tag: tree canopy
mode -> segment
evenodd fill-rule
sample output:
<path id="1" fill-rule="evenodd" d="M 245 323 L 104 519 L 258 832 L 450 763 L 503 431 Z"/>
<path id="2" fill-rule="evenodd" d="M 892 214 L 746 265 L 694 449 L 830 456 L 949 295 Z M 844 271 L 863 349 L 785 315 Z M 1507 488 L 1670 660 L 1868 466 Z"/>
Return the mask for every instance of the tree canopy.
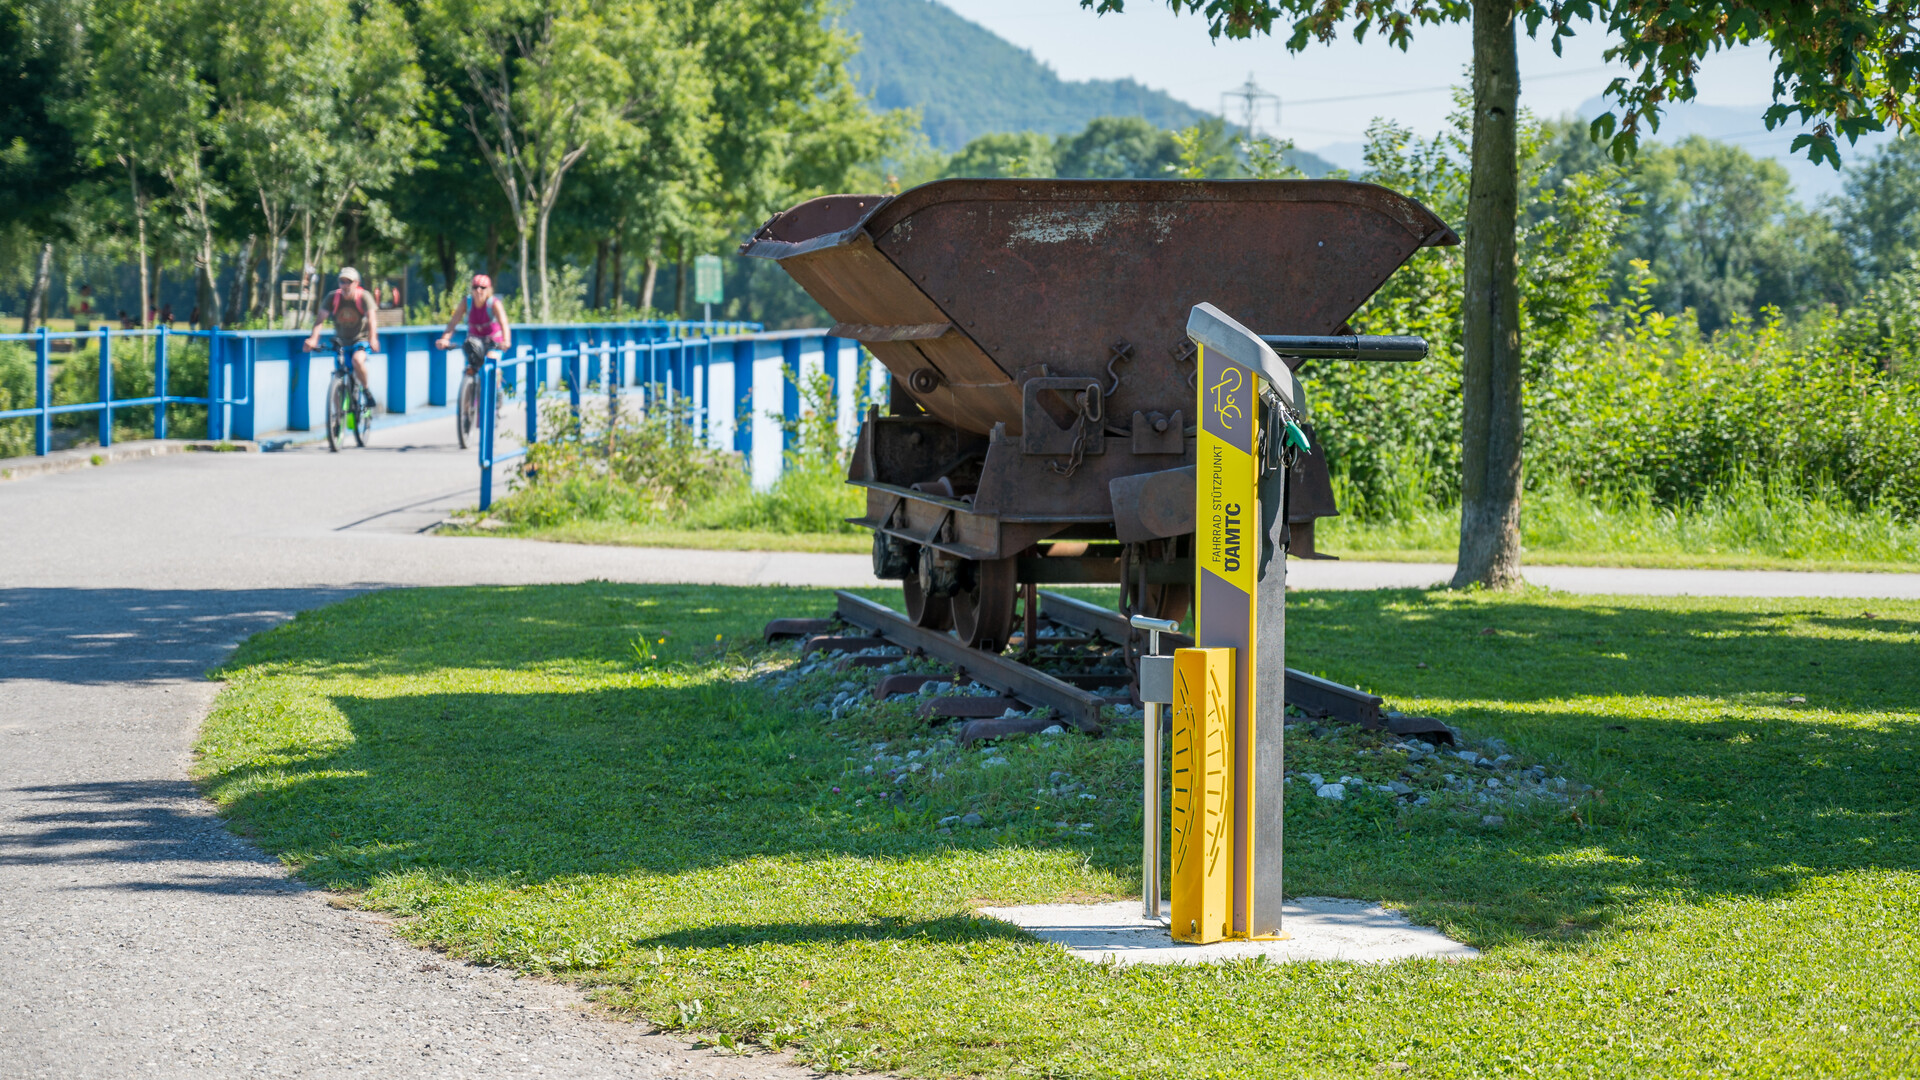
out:
<path id="1" fill-rule="evenodd" d="M 204 320 L 273 316 L 281 267 L 353 262 L 391 276 L 417 258 L 449 289 L 465 267 L 514 268 L 530 314 L 555 315 L 549 248 L 630 250 L 651 268 L 670 247 L 675 258 L 708 249 L 802 196 L 844 186 L 854 167 L 882 156 L 910 128 L 911 116 L 873 112 L 845 72 L 851 40 L 827 24 L 824 0 L 416 0 L 357 0 L 352 4 L 289 0 L 270 13 L 230 0 L 25 0 L 0 7 L 0 144 L 0 242 L 10 252 L 83 234 L 138 264 L 141 318 L 157 303 L 148 270 L 181 255 L 191 261 Z M 233 282 L 224 309 L 214 293 L 216 276 Z"/>

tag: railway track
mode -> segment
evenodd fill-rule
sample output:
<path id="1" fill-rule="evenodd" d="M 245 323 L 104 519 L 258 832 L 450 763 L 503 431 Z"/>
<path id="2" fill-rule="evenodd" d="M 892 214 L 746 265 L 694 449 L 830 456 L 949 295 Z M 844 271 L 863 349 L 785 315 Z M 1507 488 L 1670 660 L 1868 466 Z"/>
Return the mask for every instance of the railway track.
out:
<path id="1" fill-rule="evenodd" d="M 1103 709 L 1116 706 L 1138 709 L 1130 663 L 1142 640 L 1121 614 L 1055 591 L 1030 591 L 1022 628 L 1004 653 L 973 648 L 948 631 L 925 627 L 881 604 L 846 591 L 837 591 L 835 615 L 827 619 L 778 619 L 765 626 L 767 639 L 802 638 L 802 655 L 826 652 L 843 654 L 838 664 L 850 668 L 887 666 L 907 657 L 925 658 L 950 667 L 951 674 L 901 673 L 885 675 L 874 687 L 875 698 L 918 692 L 929 681 L 991 690 L 929 698 L 919 709 L 930 721 L 964 720 L 959 737 L 964 742 L 1067 725 L 1094 737 L 1104 732 Z M 1286 673 L 1286 704 L 1311 717 L 1451 742 L 1451 730 L 1437 720 L 1406 716 L 1387 708 L 1381 697 L 1291 668 Z M 1162 634 L 1162 651 L 1191 646 L 1192 639 L 1182 634 Z"/>

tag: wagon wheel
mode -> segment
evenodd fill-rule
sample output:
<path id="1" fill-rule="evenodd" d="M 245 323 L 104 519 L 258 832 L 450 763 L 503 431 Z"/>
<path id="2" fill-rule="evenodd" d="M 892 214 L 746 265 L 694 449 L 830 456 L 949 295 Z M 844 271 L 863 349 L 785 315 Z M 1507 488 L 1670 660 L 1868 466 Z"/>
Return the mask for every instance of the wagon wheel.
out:
<path id="1" fill-rule="evenodd" d="M 1160 584 L 1147 586 L 1140 605 L 1142 612 L 1152 617 L 1179 622 L 1186 616 L 1191 605 L 1192 585 L 1184 584 Z"/>
<path id="2" fill-rule="evenodd" d="M 1005 648 L 1012 632 L 1018 588 L 1016 577 L 1017 558 L 1005 558 L 979 562 L 974 565 L 973 588 L 953 594 L 952 605 L 956 633 L 970 647 L 998 653 Z"/>
<path id="3" fill-rule="evenodd" d="M 947 630 L 953 625 L 952 603 L 949 597 L 929 596 L 922 590 L 917 574 L 908 573 L 902 581 L 902 591 L 906 613 L 915 625 L 934 630 Z"/>

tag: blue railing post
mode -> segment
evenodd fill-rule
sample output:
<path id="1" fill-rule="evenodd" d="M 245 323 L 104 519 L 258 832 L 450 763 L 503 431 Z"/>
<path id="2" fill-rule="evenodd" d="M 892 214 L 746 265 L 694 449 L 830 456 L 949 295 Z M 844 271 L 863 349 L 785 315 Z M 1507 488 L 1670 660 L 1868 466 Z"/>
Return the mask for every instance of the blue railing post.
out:
<path id="1" fill-rule="evenodd" d="M 255 383 L 258 355 L 259 339 L 251 335 L 236 335 L 240 354 L 238 366 L 241 389 L 236 396 L 228 426 L 229 437 L 251 440 L 256 437 L 255 420 L 256 405 L 252 391 Z"/>
<path id="2" fill-rule="evenodd" d="M 287 418 L 288 430 L 302 431 L 311 430 L 311 357 L 300 345 L 290 341 L 287 352 L 289 368 Z"/>
<path id="3" fill-rule="evenodd" d="M 841 339 L 827 335 L 822 340 L 822 353 L 823 369 L 826 373 L 829 390 L 828 398 L 834 411 L 834 421 L 838 424 L 841 381 L 839 377 L 839 366 L 841 346 Z"/>
<path id="4" fill-rule="evenodd" d="M 225 397 L 225 371 L 224 359 L 219 348 L 220 329 L 216 326 L 210 329 L 207 337 L 208 361 L 208 398 L 207 439 L 215 441 L 223 439 L 225 431 L 225 411 L 222 402 Z"/>
<path id="5" fill-rule="evenodd" d="M 384 353 L 387 370 L 387 394 L 386 411 L 391 414 L 404 414 L 407 410 L 408 393 L 407 378 L 407 352 L 405 335 L 389 334 L 389 344 Z M 399 344 L 398 350 L 393 345 L 394 341 Z"/>
<path id="6" fill-rule="evenodd" d="M 154 407 L 154 439 L 163 439 L 167 438 L 168 404 L 165 400 L 168 396 L 168 358 L 169 328 L 163 324 L 158 330 L 155 355 L 155 370 L 154 374 L 155 396 L 161 399 Z"/>
<path id="7" fill-rule="evenodd" d="M 104 323 L 99 329 L 98 394 L 102 406 L 98 420 L 98 441 L 101 448 L 110 447 L 112 443 L 112 424 L 113 374 L 110 335 L 109 329 Z"/>
<path id="8" fill-rule="evenodd" d="M 536 370 L 536 366 L 544 365 L 544 359 L 534 359 L 527 346 L 522 346 L 523 355 L 529 356 L 530 362 L 526 366 L 527 375 L 525 399 L 526 419 L 526 441 L 529 445 L 537 439 L 538 421 L 538 398 L 541 385 L 540 373 Z"/>
<path id="9" fill-rule="evenodd" d="M 582 372 L 585 366 L 582 346 L 576 341 L 569 349 L 563 342 L 563 369 L 568 391 L 571 414 L 575 419 L 579 418 L 582 388 Z"/>
<path id="10" fill-rule="evenodd" d="M 733 343 L 734 392 L 736 396 L 734 450 L 742 454 L 750 473 L 752 459 L 754 422 L 753 403 L 754 364 L 756 347 L 755 342 L 747 340 Z"/>
<path id="11" fill-rule="evenodd" d="M 798 437 L 795 426 L 800 414 L 800 383 L 801 375 L 800 338 L 790 337 L 781 341 L 783 364 L 782 416 L 784 420 L 783 429 L 783 452 L 793 452 Z"/>
<path id="12" fill-rule="evenodd" d="M 483 513 L 491 507 L 492 497 L 495 427 L 494 418 L 497 405 L 496 392 L 496 362 L 489 356 L 483 364 L 481 372 L 482 382 L 480 396 L 480 430 L 479 447 L 481 475 L 479 508 Z"/>
<path id="13" fill-rule="evenodd" d="M 438 339 L 438 335 L 429 339 L 428 404 L 434 406 L 444 406 L 448 404 L 448 379 L 447 362 L 450 351 L 440 349 L 434 346 Z"/>
<path id="14" fill-rule="evenodd" d="M 46 411 L 51 405 L 49 370 L 50 364 L 50 341 L 48 328 L 43 324 L 39 329 L 39 337 L 36 343 L 36 406 L 39 410 L 35 420 L 35 454 L 43 456 L 50 452 L 50 414 Z"/>
<path id="15" fill-rule="evenodd" d="M 699 375 L 697 382 L 698 402 L 699 410 L 696 427 L 696 435 L 705 442 L 710 436 L 712 401 L 711 371 L 714 345 L 713 338 L 708 337 L 700 362 Z"/>

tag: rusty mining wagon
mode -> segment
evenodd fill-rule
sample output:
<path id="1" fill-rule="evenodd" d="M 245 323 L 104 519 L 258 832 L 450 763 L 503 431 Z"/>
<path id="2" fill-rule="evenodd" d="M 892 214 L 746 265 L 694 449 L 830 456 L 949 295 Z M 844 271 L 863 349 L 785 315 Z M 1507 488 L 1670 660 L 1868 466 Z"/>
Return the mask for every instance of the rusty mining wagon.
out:
<path id="1" fill-rule="evenodd" d="M 1185 330 L 1192 307 L 1206 301 L 1264 335 L 1289 335 L 1288 364 L 1311 356 L 1412 360 L 1417 344 L 1348 337 L 1347 319 L 1420 247 L 1458 243 L 1453 231 L 1419 203 L 1372 184 L 1341 181 L 1118 181 L 961 179 L 931 183 L 895 196 L 837 195 L 810 200 L 772 218 L 741 249 L 744 255 L 775 259 L 838 322 L 832 333 L 861 341 L 892 373 L 888 405 L 868 411 L 847 479 L 866 490 L 876 575 L 901 581 L 908 614 L 922 628 L 953 629 L 967 645 L 997 653 L 1009 641 L 1021 588 L 1050 583 L 1121 583 L 1124 611 L 1179 620 L 1191 602 L 1196 400 L 1194 350 Z M 1313 453 L 1299 459 L 1287 487 L 1294 554 L 1312 555 L 1312 521 L 1336 513 L 1325 461 Z"/>

